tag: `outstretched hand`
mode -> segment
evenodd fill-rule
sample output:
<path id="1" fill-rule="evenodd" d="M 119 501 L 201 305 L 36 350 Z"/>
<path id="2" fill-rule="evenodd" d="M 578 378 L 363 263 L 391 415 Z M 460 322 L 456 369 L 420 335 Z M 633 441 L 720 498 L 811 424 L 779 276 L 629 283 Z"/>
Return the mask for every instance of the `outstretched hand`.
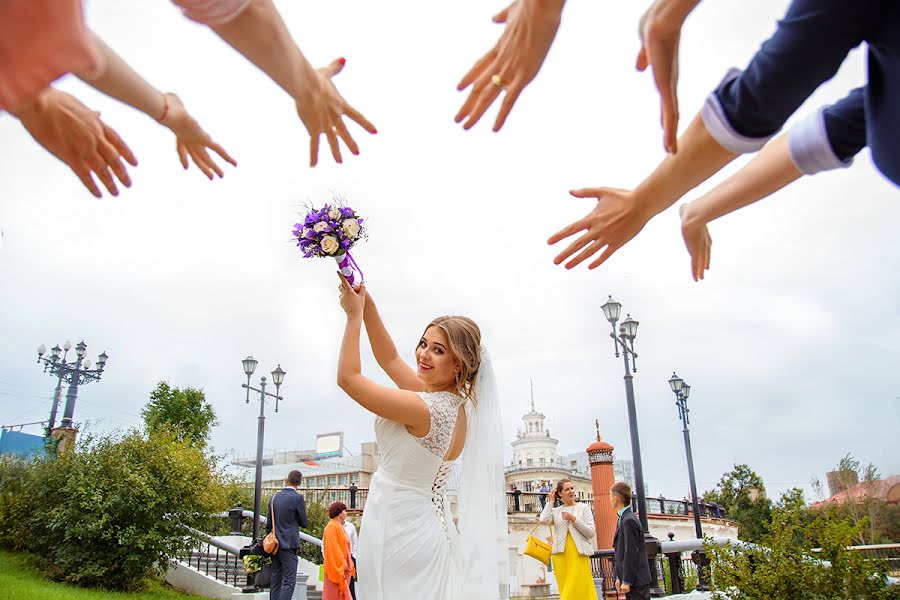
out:
<path id="1" fill-rule="evenodd" d="M 603 253 L 589 265 L 590 270 L 598 267 L 614 253 L 639 233 L 652 216 L 635 201 L 632 192 L 620 189 L 604 188 L 587 188 L 570 191 L 571 195 L 578 198 L 597 198 L 597 204 L 589 214 L 554 234 L 547 242 L 552 245 L 580 232 L 584 232 L 554 259 L 554 264 L 560 264 L 574 255 L 565 266 L 568 270 L 573 268 L 603 249 Z"/>
<path id="2" fill-rule="evenodd" d="M 337 273 L 341 281 L 338 288 L 340 293 L 340 303 L 341 307 L 349 317 L 362 317 L 364 312 L 366 295 L 366 289 L 364 284 L 360 284 L 353 286 L 350 285 L 345 276 L 338 271 Z"/>
<path id="3" fill-rule="evenodd" d="M 341 72 L 346 62 L 343 57 L 333 61 L 328 66 L 314 70 L 314 77 L 308 81 L 296 103 L 297 113 L 310 135 L 310 166 L 315 167 L 318 162 L 318 154 L 321 134 L 325 135 L 335 161 L 342 164 L 342 158 L 338 142 L 338 136 L 355 156 L 359 154 L 358 146 L 350 134 L 343 120 L 343 114 L 372 134 L 378 133 L 375 126 L 344 100 L 333 83 L 333 77 Z"/>
<path id="4" fill-rule="evenodd" d="M 177 141 L 176 147 L 181 163 L 186 170 L 189 166 L 188 155 L 201 171 L 212 181 L 214 173 L 221 178 L 225 175 L 207 151 L 207 148 L 213 150 L 223 159 L 234 166 L 238 166 L 236 162 L 221 146 L 214 142 L 193 117 L 188 113 L 179 97 L 173 93 L 165 93 L 168 108 L 164 117 L 160 122 L 167 127 L 176 135 Z"/>
<path id="5" fill-rule="evenodd" d="M 454 119 L 458 123 L 465 119 L 464 128 L 468 130 L 478 122 L 484 113 L 499 96 L 502 90 L 505 94 L 493 130 L 499 131 L 523 89 L 535 78 L 543 63 L 555 38 L 560 22 L 561 13 L 565 0 L 516 0 L 493 18 L 493 22 L 507 24 L 497 44 L 480 59 L 458 84 L 457 88 L 460 92 L 472 84 L 470 94 Z"/>
<path id="6" fill-rule="evenodd" d="M 711 247 L 712 241 L 706 224 L 697 222 L 690 218 L 690 205 L 682 205 L 679 210 L 682 222 L 682 233 L 685 244 L 691 258 L 691 271 L 694 281 L 704 280 L 704 272 L 710 268 Z"/>
<path id="7" fill-rule="evenodd" d="M 642 16 L 639 26 L 641 46 L 636 63 L 636 68 L 643 73 L 648 66 L 652 68 L 654 80 L 660 95 L 661 108 L 660 113 L 661 124 L 664 131 L 664 146 L 666 151 L 673 154 L 677 152 L 677 129 L 679 117 L 677 93 L 677 86 L 679 70 L 679 49 L 681 28 L 689 12 L 698 4 L 700 0 L 656 0 Z"/>
<path id="8" fill-rule="evenodd" d="M 70 94 L 48 87 L 31 104 L 16 112 L 17 117 L 35 140 L 51 153 L 71 168 L 90 192 L 97 198 L 103 197 L 100 190 L 93 179 L 92 174 L 96 175 L 111 194 L 116 197 L 119 193 L 113 175 L 129 188 L 132 182 L 121 159 L 134 166 L 138 163 L 132 152 L 115 131 L 100 120 L 100 113 L 91 110 Z"/>

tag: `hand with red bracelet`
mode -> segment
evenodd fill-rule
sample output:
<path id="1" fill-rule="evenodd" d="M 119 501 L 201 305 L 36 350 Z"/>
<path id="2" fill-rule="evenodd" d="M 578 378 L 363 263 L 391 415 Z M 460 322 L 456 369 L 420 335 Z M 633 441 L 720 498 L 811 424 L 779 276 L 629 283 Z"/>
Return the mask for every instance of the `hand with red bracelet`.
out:
<path id="1" fill-rule="evenodd" d="M 186 110 L 179 97 L 173 93 L 164 93 L 163 98 L 165 103 L 163 115 L 158 120 L 175 134 L 177 141 L 176 148 L 182 164 L 186 170 L 189 166 L 188 155 L 199 168 L 211 181 L 214 173 L 221 178 L 225 175 L 210 155 L 207 149 L 214 151 L 223 159 L 232 165 L 237 166 L 236 161 L 219 144 L 215 143 L 191 115 Z"/>

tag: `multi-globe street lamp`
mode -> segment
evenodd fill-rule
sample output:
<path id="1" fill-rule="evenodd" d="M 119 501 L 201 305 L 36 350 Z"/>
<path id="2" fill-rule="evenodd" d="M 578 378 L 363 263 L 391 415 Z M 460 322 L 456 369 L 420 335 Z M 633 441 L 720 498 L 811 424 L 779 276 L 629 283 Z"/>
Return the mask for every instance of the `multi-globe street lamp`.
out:
<path id="1" fill-rule="evenodd" d="M 703 539 L 702 527 L 699 508 L 699 501 L 697 493 L 689 428 L 689 410 L 687 403 L 690 394 L 691 386 L 673 372 L 672 377 L 667 381 L 676 397 L 676 405 L 678 409 L 679 418 L 683 425 L 683 433 L 688 471 L 695 532 L 697 539 Z M 697 590 L 702 591 L 708 591 L 704 569 L 706 562 L 705 554 L 701 551 L 695 551 L 693 558 L 698 567 L 698 583 Z"/>
<path id="2" fill-rule="evenodd" d="M 267 379 L 264 375 L 260 380 L 260 388 L 250 386 L 250 380 L 259 362 L 251 356 L 242 360 L 243 369 L 247 377 L 247 383 L 241 385 L 247 390 L 246 401 L 249 405 L 251 390 L 260 394 L 260 411 L 258 419 L 257 453 L 256 458 L 253 528 L 253 540 L 259 540 L 259 521 L 261 509 L 261 493 L 265 414 L 264 410 L 267 396 L 275 399 L 275 412 L 278 412 L 278 402 L 284 398 L 279 395 L 280 386 L 283 382 L 286 372 L 278 365 L 276 369 L 270 373 L 276 389 L 275 394 L 266 391 Z"/>
<path id="3" fill-rule="evenodd" d="M 638 505 L 638 515 L 643 531 L 651 577 L 650 592 L 652 596 L 657 597 L 665 594 L 658 581 L 658 571 L 656 567 L 656 557 L 660 550 L 659 541 L 649 533 L 642 463 L 636 413 L 632 371 L 636 372 L 636 361 L 637 355 L 634 349 L 634 343 L 639 322 L 635 320 L 629 314 L 616 329 L 623 306 L 610 297 L 601 307 L 612 328 L 610 336 L 614 341 L 615 354 L 617 358 L 621 355 L 624 361 L 626 397 L 635 480 L 636 494 Z"/>
<path id="4" fill-rule="evenodd" d="M 96 369 L 91 369 L 91 360 L 84 358 L 87 347 L 83 341 L 76 345 L 76 359 L 71 362 L 67 362 L 67 354 L 71 347 L 71 343 L 67 340 L 61 348 L 57 345 L 52 348 L 49 356 L 43 357 L 47 352 L 46 346 L 42 344 L 38 347 L 38 363 L 43 363 L 45 372 L 57 377 L 57 381 L 47 429 L 48 437 L 54 429 L 58 408 L 61 398 L 61 388 L 64 381 L 69 384 L 66 396 L 66 401 L 60 428 L 71 429 L 73 420 L 75 404 L 79 386 L 94 381 L 99 381 L 103 373 L 108 357 L 105 351 L 98 356 Z"/>

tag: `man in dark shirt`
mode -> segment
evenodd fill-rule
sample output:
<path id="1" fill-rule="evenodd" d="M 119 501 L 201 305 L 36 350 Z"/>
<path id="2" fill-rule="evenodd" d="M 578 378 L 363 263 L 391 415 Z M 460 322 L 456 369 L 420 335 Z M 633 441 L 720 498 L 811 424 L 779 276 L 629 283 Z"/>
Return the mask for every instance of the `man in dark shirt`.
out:
<path id="1" fill-rule="evenodd" d="M 625 594 L 628 600 L 649 600 L 651 580 L 642 526 L 639 520 L 632 510 L 630 504 L 632 496 L 630 486 L 624 482 L 617 482 L 610 489 L 610 503 L 619 515 L 619 519 L 613 541 L 615 560 L 616 590 Z"/>
<path id="2" fill-rule="evenodd" d="M 274 495 L 269 504 L 269 517 L 266 524 L 266 534 L 271 533 L 274 522 L 275 534 L 279 544 L 277 553 L 272 557 L 272 577 L 270 591 L 270 600 L 291 600 L 294 592 L 298 562 L 297 554 L 300 544 L 299 527 L 308 528 L 308 521 L 305 505 L 305 499 L 298 489 L 302 480 L 302 473 L 292 469 L 285 481 L 286 487 Z"/>

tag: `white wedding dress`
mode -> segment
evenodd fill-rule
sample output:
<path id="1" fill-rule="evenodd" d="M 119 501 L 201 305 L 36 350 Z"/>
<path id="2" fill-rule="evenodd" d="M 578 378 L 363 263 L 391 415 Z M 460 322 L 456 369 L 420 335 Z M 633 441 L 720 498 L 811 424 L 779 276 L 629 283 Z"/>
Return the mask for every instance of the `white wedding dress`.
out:
<path id="1" fill-rule="evenodd" d="M 402 424 L 378 417 L 375 424 L 375 433 L 381 456 L 379 467 L 372 477 L 361 526 L 357 556 L 358 579 L 357 590 L 359 600 L 452 600 L 460 597 L 457 586 L 462 585 L 459 535 L 445 495 L 447 479 L 454 462 L 444 460 L 450 444 L 462 398 L 448 392 L 424 393 L 418 393 L 428 406 L 431 417 L 431 429 L 424 438 L 416 438 Z"/>

